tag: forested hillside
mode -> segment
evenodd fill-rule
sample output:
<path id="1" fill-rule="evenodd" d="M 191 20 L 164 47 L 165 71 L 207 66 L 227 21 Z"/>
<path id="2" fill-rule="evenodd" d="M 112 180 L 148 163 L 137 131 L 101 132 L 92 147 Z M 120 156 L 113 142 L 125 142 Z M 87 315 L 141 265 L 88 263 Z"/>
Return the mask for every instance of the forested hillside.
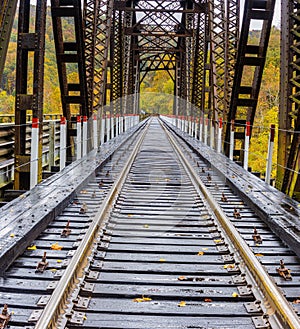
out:
<path id="1" fill-rule="evenodd" d="M 251 144 L 250 164 L 255 171 L 264 172 L 267 145 L 270 123 L 277 123 L 277 119 L 279 100 L 280 48 L 280 32 L 277 28 L 273 28 L 271 36 L 260 96 Z M 162 71 L 148 73 L 141 86 L 141 109 L 150 112 L 171 113 L 173 101 L 173 83 L 167 72 Z M 60 113 L 61 109 L 60 96 L 56 63 L 55 52 L 50 14 L 50 10 L 48 7 L 46 34 L 46 39 L 44 95 L 44 113 Z M 9 113 L 14 113 L 15 77 L 16 63 L 17 19 L 14 24 L 5 67 L 3 76 L 0 87 L 0 111 L 2 114 Z M 64 27 L 72 33 L 73 29 L 72 24 L 65 20 Z M 259 33 L 252 31 L 251 36 L 253 40 L 257 39 Z M 155 98 L 152 93 L 156 93 Z M 35 10 L 30 11 L 34 14 Z"/>

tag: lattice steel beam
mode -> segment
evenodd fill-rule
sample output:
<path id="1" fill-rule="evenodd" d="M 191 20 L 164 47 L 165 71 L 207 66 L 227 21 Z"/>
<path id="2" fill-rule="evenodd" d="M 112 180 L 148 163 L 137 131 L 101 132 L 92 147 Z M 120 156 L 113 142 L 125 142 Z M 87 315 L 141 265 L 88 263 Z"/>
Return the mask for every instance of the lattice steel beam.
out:
<path id="1" fill-rule="evenodd" d="M 200 110 L 199 114 L 204 112 L 205 104 L 206 97 L 205 96 L 207 90 L 206 85 L 207 80 L 206 77 L 207 76 L 206 72 L 209 67 L 208 60 L 208 47 L 209 31 L 207 10 L 197 15 L 195 37 L 195 53 L 193 73 L 192 94 L 192 98 L 191 102 Z"/>
<path id="2" fill-rule="evenodd" d="M 124 94 L 124 37 L 123 33 L 124 27 L 124 10 L 126 6 L 126 0 L 122 0 L 120 1 L 114 1 L 111 36 L 110 45 L 111 71 L 111 101 L 113 106 L 112 111 L 116 113 L 123 113 L 122 102 L 122 98 Z"/>
<path id="3" fill-rule="evenodd" d="M 234 74 L 234 66 L 236 61 L 239 24 L 239 0 L 215 0 L 210 2 L 209 8 L 210 26 L 210 45 L 212 88 L 212 103 L 215 121 L 220 117 L 226 119 L 229 111 L 230 96 L 233 84 Z"/>
<path id="4" fill-rule="evenodd" d="M 55 0 L 51 0 L 51 8 L 53 29 L 56 51 L 57 63 L 61 94 L 63 113 L 70 123 L 71 117 L 71 106 L 78 107 L 77 114 L 78 112 L 83 116 L 90 116 L 91 109 L 88 108 L 87 84 L 84 45 L 84 36 L 82 15 L 81 4 L 81 0 L 71 0 L 65 1 Z M 64 21 L 72 22 L 74 30 L 72 31 L 68 31 L 68 33 L 73 32 L 71 36 L 67 37 L 63 25 Z M 70 74 L 75 69 L 76 75 L 75 80 L 71 80 Z"/>
<path id="5" fill-rule="evenodd" d="M 281 60 L 280 109 L 279 114 L 278 163 L 276 184 L 278 188 L 281 188 L 283 192 L 300 200 L 300 180 L 299 176 L 300 164 L 300 64 L 300 5 L 299 1 L 293 0 L 281 1 L 281 13 L 282 17 L 281 32 Z"/>
<path id="6" fill-rule="evenodd" d="M 47 0 L 38 0 L 36 5 L 35 24 L 34 33 L 30 29 L 30 0 L 24 0 L 20 2 L 18 28 L 17 58 L 16 81 L 15 121 L 15 189 L 22 190 L 26 190 L 30 188 L 30 154 L 26 153 L 26 117 L 27 111 L 32 111 L 32 116 L 39 119 L 39 176 L 38 181 L 41 181 L 42 171 L 41 165 L 42 157 L 42 133 L 43 111 L 44 62 L 45 42 L 46 8 Z M 30 78 L 29 67 L 29 62 L 33 57 L 33 79 Z"/>
<path id="7" fill-rule="evenodd" d="M 241 33 L 239 41 L 237 59 L 235 67 L 235 73 L 232 93 L 229 112 L 227 118 L 227 123 L 233 120 L 243 128 L 245 128 L 245 122 L 249 120 L 251 127 L 253 124 L 257 105 L 263 70 L 264 66 L 274 11 L 275 0 L 264 0 L 258 1 L 246 0 Z M 261 21 L 262 25 L 259 43 L 255 45 L 249 43 L 249 37 L 250 25 L 254 20 Z M 230 132 L 230 125 L 226 126 L 225 151 L 228 155 L 229 150 Z M 243 80 L 244 71 L 248 71 L 251 77 L 250 83 Z M 244 140 L 245 136 L 244 131 L 234 135 L 236 139 Z M 241 149 L 235 151 L 235 155 L 242 157 L 243 153 Z"/>

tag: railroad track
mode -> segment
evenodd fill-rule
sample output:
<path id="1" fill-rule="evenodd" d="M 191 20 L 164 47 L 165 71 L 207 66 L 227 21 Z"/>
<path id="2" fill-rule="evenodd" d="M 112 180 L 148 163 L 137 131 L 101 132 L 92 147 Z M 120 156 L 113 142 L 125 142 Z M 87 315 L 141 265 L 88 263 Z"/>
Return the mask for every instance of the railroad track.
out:
<path id="1" fill-rule="evenodd" d="M 47 228 L 39 237 L 29 243 L 26 252 L 14 262 L 1 279 L 0 302 L 9 306 L 3 317 L 13 313 L 10 319 L 10 328 L 206 328 L 300 328 L 298 317 L 290 304 L 299 298 L 299 260 L 229 188 L 224 181 L 187 147 L 175 141 L 175 137 L 162 128 L 158 120 L 154 118 L 140 135 L 137 144 L 129 143 L 133 152 L 130 157 L 116 154 L 81 191 L 79 195 Z M 282 256 L 292 270 L 292 280 L 284 280 L 277 271 Z M 262 241 L 255 240 L 254 236 L 261 237 Z M 266 267 L 274 279 L 265 272 Z M 254 225 L 259 232 L 254 234 Z M 283 292 L 274 284 L 275 280 Z"/>

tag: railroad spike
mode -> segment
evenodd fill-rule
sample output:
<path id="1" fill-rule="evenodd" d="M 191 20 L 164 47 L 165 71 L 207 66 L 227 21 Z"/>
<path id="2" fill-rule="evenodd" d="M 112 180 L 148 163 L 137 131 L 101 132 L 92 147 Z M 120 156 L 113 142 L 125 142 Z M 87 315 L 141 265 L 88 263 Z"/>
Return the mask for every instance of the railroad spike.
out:
<path id="1" fill-rule="evenodd" d="M 226 196 L 225 195 L 223 191 L 222 194 L 221 201 L 223 202 L 227 202 L 228 201 Z"/>
<path id="2" fill-rule="evenodd" d="M 212 178 L 209 172 L 207 175 L 207 181 L 210 182 L 212 181 Z"/>
<path id="3" fill-rule="evenodd" d="M 241 215 L 238 209 L 236 208 L 234 208 L 234 213 L 233 211 L 234 218 L 239 219 L 241 218 Z"/>
<path id="4" fill-rule="evenodd" d="M 262 239 L 259 233 L 258 233 L 256 228 L 254 226 L 254 231 L 252 237 L 256 244 L 257 243 L 262 243 Z"/>
<path id="5" fill-rule="evenodd" d="M 38 263 L 35 271 L 37 273 L 43 273 L 44 271 L 47 267 L 49 263 L 48 262 L 46 258 L 46 253 L 45 251 L 41 261 Z"/>
<path id="6" fill-rule="evenodd" d="M 85 214 L 87 211 L 87 206 L 85 202 L 84 201 L 79 211 L 80 214 Z"/>
<path id="7" fill-rule="evenodd" d="M 286 268 L 286 267 L 284 263 L 283 259 L 281 259 L 280 262 L 280 267 L 278 268 L 277 269 L 278 274 L 282 277 L 287 281 L 292 280 L 292 275 L 291 277 L 290 269 Z"/>
<path id="8" fill-rule="evenodd" d="M 5 329 L 8 325 L 12 315 L 12 313 L 8 313 L 8 305 L 6 304 L 4 304 L 4 306 L 2 310 L 2 313 L 0 315 L 0 329 Z"/>
<path id="9" fill-rule="evenodd" d="M 71 232 L 70 225 L 70 221 L 69 219 L 65 227 L 62 231 L 61 233 L 61 237 L 67 237 L 69 236 Z"/>

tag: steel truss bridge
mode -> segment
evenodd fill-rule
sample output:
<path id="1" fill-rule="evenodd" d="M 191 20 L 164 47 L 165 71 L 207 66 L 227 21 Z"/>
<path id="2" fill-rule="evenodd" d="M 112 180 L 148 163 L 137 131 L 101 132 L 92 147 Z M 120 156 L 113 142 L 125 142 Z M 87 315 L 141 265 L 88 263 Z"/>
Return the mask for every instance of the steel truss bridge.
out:
<path id="1" fill-rule="evenodd" d="M 174 83 L 174 102 L 173 115 L 196 118 L 200 121 L 207 117 L 212 120 L 211 134 L 221 117 L 225 123 L 223 148 L 227 156 L 232 119 L 239 131 L 234 138 L 242 142 L 235 144 L 234 153 L 237 159 L 242 159 L 246 122 L 253 126 L 272 22 L 275 0 L 245 0 L 243 15 L 240 15 L 240 0 L 151 0 L 147 1 L 131 0 L 51 0 L 51 11 L 62 106 L 62 114 L 68 122 L 67 146 L 72 146 L 75 133 L 72 124 L 72 108 L 78 108 L 78 115 L 91 117 L 94 112 L 100 117 L 109 115 L 140 114 L 139 97 L 140 86 L 149 71 L 166 70 Z M 26 118 L 29 112 L 39 120 L 41 126 L 43 121 L 43 87 L 45 40 L 45 28 L 47 0 L 36 0 L 35 31 L 30 30 L 30 0 L 21 0 L 17 9 L 17 0 L 2 0 L 0 11 L 0 76 L 3 71 L 12 26 L 16 11 L 19 10 L 17 56 L 15 119 L 15 189 L 22 190 L 29 188 L 29 166 L 25 165 L 30 159 L 26 145 Z M 281 67 L 278 164 L 277 187 L 287 194 L 294 195 L 300 192 L 299 166 L 300 160 L 299 146 L 300 142 L 300 130 L 299 53 L 299 29 L 300 23 L 299 2 L 295 0 L 282 0 L 281 49 Z M 260 36 L 257 44 L 249 43 L 249 33 L 252 22 L 260 22 Z M 73 40 L 65 39 L 64 19 L 73 21 Z M 77 68 L 77 83 L 68 81 L 69 66 Z M 247 84 L 242 78 L 244 71 L 248 69 L 253 73 Z M 34 57 L 33 72 L 29 72 L 29 57 L 32 53 Z M 74 148 L 70 147 L 68 157 L 74 156 Z M 32 89 L 29 85 L 29 75 L 33 75 Z M 40 145 L 42 145 L 42 134 L 40 129 Z"/>

